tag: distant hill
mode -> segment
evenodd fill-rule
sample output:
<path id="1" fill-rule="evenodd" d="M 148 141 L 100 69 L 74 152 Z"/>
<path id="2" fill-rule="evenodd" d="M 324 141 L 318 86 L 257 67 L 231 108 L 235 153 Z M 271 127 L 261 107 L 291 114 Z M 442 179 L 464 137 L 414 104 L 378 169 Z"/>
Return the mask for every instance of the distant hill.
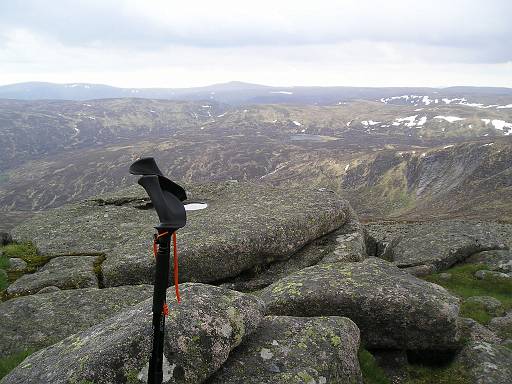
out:
<path id="1" fill-rule="evenodd" d="M 232 82 L 201 87 L 185 88 L 120 88 L 99 84 L 74 83 L 66 84 L 59 84 L 39 82 L 29 82 L 0 86 L 0 98 L 27 100 L 90 100 L 94 99 L 134 97 L 141 98 L 194 101 L 201 100 L 214 100 L 218 102 L 236 105 L 245 104 L 269 104 L 276 103 L 329 105 L 356 99 L 375 100 L 401 95 L 426 95 L 432 98 L 437 96 L 450 98 L 459 97 L 471 97 L 473 102 L 485 102 L 492 98 L 512 98 L 512 88 L 475 87 L 427 88 L 423 87 L 391 87 L 383 88 L 359 87 L 278 87 L 238 82 Z"/>

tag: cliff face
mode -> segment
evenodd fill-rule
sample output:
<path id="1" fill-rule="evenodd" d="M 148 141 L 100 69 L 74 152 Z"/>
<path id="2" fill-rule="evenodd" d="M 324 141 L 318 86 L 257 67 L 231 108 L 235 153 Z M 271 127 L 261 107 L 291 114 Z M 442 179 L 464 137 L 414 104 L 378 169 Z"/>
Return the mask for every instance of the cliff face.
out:
<path id="1" fill-rule="evenodd" d="M 341 187 L 355 207 L 364 216 L 391 216 L 399 218 L 419 218 L 427 216 L 446 217 L 458 217 L 507 220 L 512 219 L 512 210 L 507 203 L 512 195 L 512 145 L 508 142 L 482 143 L 468 143 L 424 151 L 409 151 L 405 152 L 387 151 L 355 164 L 342 179 Z"/>

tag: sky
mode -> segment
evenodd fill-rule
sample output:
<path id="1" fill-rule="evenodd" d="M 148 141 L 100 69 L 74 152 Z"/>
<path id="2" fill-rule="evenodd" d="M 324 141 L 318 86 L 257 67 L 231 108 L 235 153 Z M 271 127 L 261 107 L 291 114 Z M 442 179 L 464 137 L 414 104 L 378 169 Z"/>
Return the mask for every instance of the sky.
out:
<path id="1" fill-rule="evenodd" d="M 457 85 L 494 86 L 512 87 L 512 1 L 508 0 L 307 0 L 260 0 L 256 1 L 232 0 L 187 1 L 159 0 L 0 0 L 0 85 L 29 81 L 43 81 L 61 83 L 98 83 L 124 87 L 191 87 L 231 81 L 240 81 L 278 86 L 309 85 L 332 86 L 427 86 L 437 87 Z"/>

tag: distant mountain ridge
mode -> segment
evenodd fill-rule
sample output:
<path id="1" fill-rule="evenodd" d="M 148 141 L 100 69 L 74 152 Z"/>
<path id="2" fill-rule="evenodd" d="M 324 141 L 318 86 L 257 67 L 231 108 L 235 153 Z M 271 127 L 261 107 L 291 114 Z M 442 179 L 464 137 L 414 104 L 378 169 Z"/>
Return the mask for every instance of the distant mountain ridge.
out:
<path id="1" fill-rule="evenodd" d="M 0 86 L 0 99 L 39 100 L 85 100 L 115 98 L 141 98 L 191 101 L 210 100 L 236 105 L 245 104 L 260 104 L 279 103 L 302 104 L 318 104 L 323 105 L 359 99 L 373 100 L 407 94 L 426 95 L 432 97 L 439 95 L 446 97 L 471 97 L 473 102 L 484 102 L 488 96 L 512 98 L 512 88 L 484 87 L 474 87 L 460 86 L 444 88 L 410 87 L 354 87 L 334 86 L 330 87 L 310 86 L 277 87 L 234 81 L 230 82 L 200 87 L 182 88 L 120 88 L 102 84 L 77 83 L 61 84 L 42 82 L 26 82 Z"/>

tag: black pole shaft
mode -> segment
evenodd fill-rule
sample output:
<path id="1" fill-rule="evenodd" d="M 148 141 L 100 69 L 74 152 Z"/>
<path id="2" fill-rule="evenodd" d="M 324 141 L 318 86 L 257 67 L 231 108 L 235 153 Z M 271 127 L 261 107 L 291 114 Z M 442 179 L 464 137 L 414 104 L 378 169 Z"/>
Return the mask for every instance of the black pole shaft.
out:
<path id="1" fill-rule="evenodd" d="M 153 340 L 152 353 L 149 365 L 148 378 L 148 384 L 161 384 L 163 380 L 163 372 L 162 368 L 165 327 L 165 316 L 163 312 L 164 305 L 166 301 L 166 293 L 169 279 L 170 259 L 170 242 L 172 234 L 175 230 L 169 230 L 168 233 L 158 238 L 157 242 L 159 246 L 158 252 L 156 258 L 156 265 L 153 304 L 152 310 L 153 312 L 153 319 L 152 323 L 153 331 Z M 159 234 L 163 233 L 168 231 L 159 230 Z"/>

